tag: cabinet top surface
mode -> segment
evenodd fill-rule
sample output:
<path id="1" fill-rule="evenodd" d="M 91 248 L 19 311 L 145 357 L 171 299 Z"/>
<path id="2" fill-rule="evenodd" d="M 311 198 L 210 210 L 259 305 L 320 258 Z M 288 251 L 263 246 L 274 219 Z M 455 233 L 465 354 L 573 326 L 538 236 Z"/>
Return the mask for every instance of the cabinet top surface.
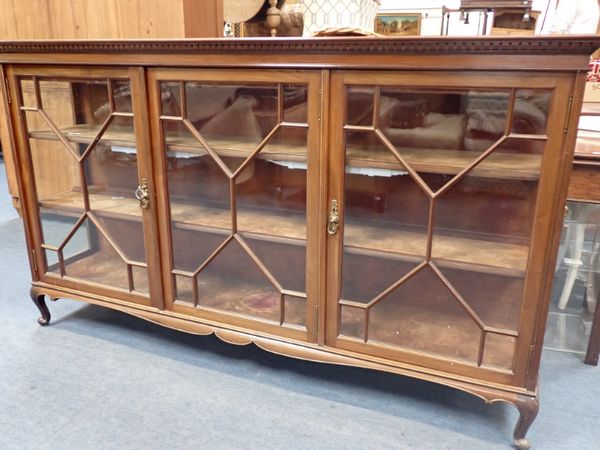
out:
<path id="1" fill-rule="evenodd" d="M 564 36 L 441 37 L 432 36 L 382 38 L 370 37 L 287 38 L 247 38 L 144 40 L 52 40 L 0 41 L 0 53 L 137 53 L 158 54 L 163 53 L 232 54 L 346 54 L 350 55 L 361 54 L 498 54 L 579 54 L 591 55 L 600 45 L 600 36 L 592 35 L 578 36 Z"/>

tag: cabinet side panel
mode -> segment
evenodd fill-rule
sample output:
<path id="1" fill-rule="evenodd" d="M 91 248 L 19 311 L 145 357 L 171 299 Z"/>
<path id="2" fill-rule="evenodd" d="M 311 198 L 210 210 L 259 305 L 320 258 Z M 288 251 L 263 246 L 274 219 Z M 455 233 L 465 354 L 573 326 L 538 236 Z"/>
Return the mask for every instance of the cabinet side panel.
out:
<path id="1" fill-rule="evenodd" d="M 531 281 L 539 286 L 539 290 L 533 291 L 530 297 L 529 290 L 525 291 L 528 299 L 522 319 L 522 324 L 530 324 L 522 331 L 525 342 L 531 342 L 531 350 L 527 349 L 530 359 L 525 356 L 525 348 L 518 356 L 521 362 L 527 361 L 528 365 L 523 386 L 532 391 L 536 389 L 546 321 L 553 281 L 553 277 L 564 214 L 569 179 L 571 171 L 579 118 L 585 85 L 586 73 L 580 73 L 570 81 L 565 80 L 559 84 L 555 96 L 564 100 L 553 116 L 553 135 L 549 135 L 549 142 L 552 146 L 552 157 L 543 170 L 552 181 L 548 183 L 549 189 L 540 191 L 540 201 L 538 217 L 543 220 L 545 228 L 534 236 L 537 244 L 532 247 L 546 249 L 533 257 L 545 259 L 540 265 L 532 263 L 532 267 L 542 267 L 541 271 L 531 274 Z M 572 98 L 570 107 L 568 97 Z"/>
<path id="2" fill-rule="evenodd" d="M 15 163 L 13 157 L 13 141 L 9 113 L 7 108 L 9 99 L 6 90 L 6 79 L 4 73 L 4 69 L 0 69 L 2 91 L 0 91 L 0 139 L 7 177 L 9 194 L 11 195 L 13 203 L 18 210 L 18 202 L 19 198 Z"/>

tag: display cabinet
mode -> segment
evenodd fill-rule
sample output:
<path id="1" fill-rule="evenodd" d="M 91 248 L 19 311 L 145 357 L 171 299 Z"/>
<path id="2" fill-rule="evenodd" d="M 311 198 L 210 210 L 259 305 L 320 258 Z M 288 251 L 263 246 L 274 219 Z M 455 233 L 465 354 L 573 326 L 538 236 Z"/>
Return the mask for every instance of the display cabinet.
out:
<path id="1" fill-rule="evenodd" d="M 234 344 L 255 344 L 269 351 L 303 359 L 371 368 L 424 379 L 470 392 L 489 402 L 506 401 L 520 409 L 514 445 L 527 448 L 526 433 L 537 413 L 537 376 L 573 146 L 588 57 L 600 42 L 597 37 L 551 37 L 541 38 L 292 39 L 81 42 L 0 42 L 6 121 L 16 167 L 32 273 L 32 298 L 42 313 L 40 325 L 51 321 L 45 298 L 72 298 L 117 309 L 178 330 L 215 335 Z"/>

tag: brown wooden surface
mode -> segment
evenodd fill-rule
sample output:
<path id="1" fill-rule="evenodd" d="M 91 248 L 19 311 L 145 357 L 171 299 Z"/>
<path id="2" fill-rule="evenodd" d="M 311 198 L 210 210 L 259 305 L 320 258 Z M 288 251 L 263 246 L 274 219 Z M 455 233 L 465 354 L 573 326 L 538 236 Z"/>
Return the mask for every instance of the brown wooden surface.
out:
<path id="1" fill-rule="evenodd" d="M 534 307 L 532 303 L 526 302 L 522 316 L 524 321 L 531 320 L 535 325 L 531 329 L 525 330 L 525 340 L 532 342 L 530 349 L 522 346 L 516 357 L 525 360 L 525 355 L 529 354 L 529 362 L 524 368 L 529 376 L 524 378 L 529 389 L 537 389 L 545 325 L 552 291 L 553 278 L 564 219 L 564 208 L 566 203 L 569 178 L 573 157 L 580 111 L 584 93 L 586 73 L 577 73 L 570 83 L 566 82 L 559 86 L 555 94 L 560 101 L 555 104 L 555 120 L 564 126 L 553 128 L 549 136 L 550 151 L 552 156 L 547 174 L 553 173 L 554 177 L 549 175 L 540 187 L 544 195 L 540 197 L 538 204 L 543 210 L 547 209 L 549 213 L 545 220 L 539 221 L 540 228 L 534 232 L 534 241 L 540 242 L 542 251 L 530 255 L 531 266 L 540 268 L 539 274 L 530 274 L 526 287 L 525 298 L 539 298 L 538 304 Z"/>
<path id="2" fill-rule="evenodd" d="M 183 17 L 183 36 L 188 38 L 209 37 L 223 37 L 223 31 L 224 16 L 223 5 L 223 0 L 181 0 L 181 5 Z M 170 5 L 163 2 L 158 2 L 161 8 L 168 8 Z M 160 10 L 155 10 L 155 20 L 160 15 Z"/>
<path id="3" fill-rule="evenodd" d="M 18 189 L 17 178 L 15 170 L 15 164 L 13 160 L 13 150 L 12 145 L 13 140 L 9 123 L 9 114 L 7 100 L 5 92 L 5 83 L 0 80 L 0 85 L 3 89 L 0 89 L 0 142 L 2 145 L 3 155 L 8 184 L 8 191 L 12 198 L 13 204 L 19 210 L 18 200 L 19 198 Z M 4 81 L 3 70 L 1 74 Z"/>
<path id="4" fill-rule="evenodd" d="M 397 148 L 412 167 L 419 172 L 447 174 L 457 174 L 482 153 L 473 151 L 417 148 Z M 516 155 L 499 151 L 489 157 L 484 165 L 471 171 L 474 176 L 528 180 L 534 180 L 538 178 L 541 161 L 541 156 L 524 154 Z M 389 152 L 373 157 L 373 148 L 352 146 L 348 154 L 348 166 L 390 169 L 398 169 L 398 160 Z M 258 158 L 279 161 L 307 162 L 305 145 L 279 144 L 268 144 L 266 148 L 259 153 Z M 178 134 L 166 134 L 167 150 L 206 155 L 207 151 L 193 136 Z M 252 152 L 247 148 L 251 142 L 212 138 L 210 142 L 212 148 L 221 156 L 246 157 Z M 89 144 L 97 134 L 99 127 L 85 124 L 61 129 L 70 142 Z M 112 128 L 103 135 L 103 141 L 108 145 L 131 147 L 134 143 L 131 130 L 124 129 L 120 130 Z M 31 138 L 58 140 L 58 136 L 50 130 L 34 130 L 29 133 Z"/>
<path id="5" fill-rule="evenodd" d="M 600 116 L 600 103 L 590 102 L 584 102 L 582 105 L 581 113 L 582 117 L 583 115 L 588 116 Z"/>
<path id="6" fill-rule="evenodd" d="M 135 0 L 131 1 L 107 0 L 100 2 L 82 2 L 74 0 L 5 0 L 2 5 L 3 13 L 0 17 L 0 39 L 48 39 L 147 38 L 208 37 L 218 37 L 222 35 L 222 9 L 221 0 L 175 0 L 167 2 L 160 0 Z"/>
<path id="7" fill-rule="evenodd" d="M 10 112 L 15 124 L 18 172 L 23 193 L 24 216 L 31 257 L 35 294 L 74 297 L 122 310 L 168 326 L 202 334 L 215 333 L 224 340 L 240 344 L 258 342 L 269 350 L 292 356 L 390 370 L 466 390 L 490 401 L 506 400 L 518 407 L 522 415 L 514 436 L 521 440 L 537 411 L 536 390 L 542 339 L 567 185 L 567 176 L 575 141 L 577 112 L 581 105 L 585 73 L 575 74 L 587 66 L 586 52 L 600 43 L 598 38 L 569 37 L 518 39 L 366 39 L 328 40 L 186 41 L 125 43 L 118 47 L 106 42 L 86 43 L 0 43 L 0 61 L 8 66 L 8 79 L 13 101 Z M 520 308 L 520 314 L 504 310 L 519 324 L 517 330 L 498 329 L 483 325 L 484 334 L 495 333 L 518 340 L 510 370 L 485 366 L 486 353 L 477 355 L 474 362 L 416 349 L 339 337 L 338 305 L 342 262 L 342 233 L 326 235 L 327 213 L 331 199 L 337 199 L 343 226 L 345 162 L 343 133 L 345 96 L 344 84 L 368 84 L 479 89 L 533 88 L 554 90 L 550 110 L 546 149 L 539 178 L 531 177 L 531 167 L 523 172 L 531 179 L 520 183 L 539 182 L 534 221 L 527 233 L 532 237 L 530 251 L 502 239 L 483 243 L 479 235 L 455 236 L 448 241 L 432 239 L 431 256 L 442 255 L 440 263 L 472 268 L 488 266 L 479 276 L 489 276 L 495 270 L 517 278 L 525 274 L 524 300 L 509 307 Z M 176 301 L 172 276 L 171 223 L 165 152 L 170 136 L 163 136 L 157 79 L 203 80 L 212 82 L 309 83 L 311 103 L 308 121 L 312 131 L 308 146 L 307 274 L 307 332 L 236 314 Z M 151 208 L 143 214 L 147 252 L 156 289 L 151 304 L 147 298 L 95 282 L 42 273 L 41 238 L 34 179 L 22 114 L 17 105 L 15 74 L 50 74 L 54 71 L 76 77 L 112 76 L 118 72 L 136 79 L 137 104 L 136 141 L 142 162 L 139 175 L 147 175 L 151 191 Z M 366 234 L 362 223 L 354 240 L 365 243 L 349 250 L 361 253 L 394 251 L 408 260 L 422 256 L 409 248 L 423 236 L 409 234 L 401 247 L 378 229 Z M 185 207 L 174 212 L 186 217 L 176 226 L 206 227 L 208 211 Z M 299 228 L 292 214 L 271 227 L 281 227 L 289 242 L 298 242 Z M 112 198 L 103 205 L 115 216 L 135 218 L 132 199 L 115 206 Z M 146 64 L 154 67 L 143 80 L 142 69 L 115 71 L 89 66 L 109 62 L 116 65 Z M 267 241 L 274 233 L 265 217 L 252 223 Z M 444 167 L 453 174 L 452 157 L 428 165 L 428 170 Z M 54 68 L 26 67 L 18 63 L 45 63 L 52 52 Z M 506 166 L 498 166 L 494 175 L 507 183 L 515 174 L 506 175 Z M 290 151 L 279 149 L 276 157 L 290 158 Z M 510 351 L 500 346 L 497 353 L 505 360 Z M 353 223 L 348 222 L 345 231 L 351 235 Z M 574 97 L 571 115 L 567 98 Z M 48 201 L 63 206 L 56 196 Z M 185 71 L 168 67 L 196 67 Z M 55 68 L 61 64 L 70 65 L 63 71 Z M 426 164 L 413 157 L 412 165 Z M 362 71 L 337 71 L 359 67 Z"/>
<path id="8" fill-rule="evenodd" d="M 597 366 L 599 361 L 600 353 L 600 307 L 597 306 L 594 315 L 593 322 L 590 334 L 590 338 L 584 362 L 589 365 Z"/>
<path id="9" fill-rule="evenodd" d="M 568 189 L 568 199 L 578 201 L 587 201 L 600 202 L 600 166 L 592 166 L 577 164 L 575 164 L 571 174 Z"/>

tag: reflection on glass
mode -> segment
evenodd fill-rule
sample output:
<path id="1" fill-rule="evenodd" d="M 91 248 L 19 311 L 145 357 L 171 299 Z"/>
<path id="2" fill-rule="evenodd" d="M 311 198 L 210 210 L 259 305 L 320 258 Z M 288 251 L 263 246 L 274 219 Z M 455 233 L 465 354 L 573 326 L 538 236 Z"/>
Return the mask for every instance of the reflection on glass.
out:
<path id="1" fill-rule="evenodd" d="M 558 255 L 545 338 L 544 347 L 553 350 L 566 351 L 582 355 L 586 354 L 592 331 L 592 325 L 595 314 L 599 314 L 598 309 L 598 302 L 600 279 L 600 205 L 582 202 L 568 201 L 567 206 L 567 213 L 564 219 Z"/>
<path id="2" fill-rule="evenodd" d="M 402 285 L 371 308 L 369 316 L 368 338 L 369 340 L 472 362 L 477 362 L 481 329 L 468 313 L 453 296 L 448 289 L 430 269 L 425 268 L 409 279 Z"/>
<path id="3" fill-rule="evenodd" d="M 345 134 L 346 164 L 344 200 L 342 282 L 340 305 L 340 335 L 427 353 L 500 369 L 511 369 L 516 337 L 507 335 L 517 332 L 541 163 L 546 139 L 544 134 L 550 91 L 508 90 L 410 89 L 392 87 L 348 86 L 347 91 Z M 480 349 L 484 327 L 496 328 L 500 333 L 488 334 L 486 342 Z"/>
<path id="4" fill-rule="evenodd" d="M 66 239 L 71 231 L 75 226 L 79 217 L 56 212 L 50 209 L 40 208 L 40 221 L 42 229 L 42 243 L 46 246 L 54 247 L 45 251 L 47 263 L 46 272 L 50 272 L 60 274 L 58 250 Z M 71 240 L 74 244 L 68 249 L 62 250 L 62 257 L 67 260 L 74 257 L 83 251 L 89 248 L 87 241 L 87 233 L 83 232 L 71 238 Z M 87 224 L 83 223 L 82 227 L 87 230 Z M 71 249 L 71 254 L 66 251 Z M 77 241 L 78 238 L 85 240 Z"/>
<path id="5" fill-rule="evenodd" d="M 418 259 L 424 259 L 426 248 L 425 234 L 427 225 L 430 200 L 414 181 L 401 163 L 396 160 L 394 155 L 381 144 L 370 146 L 367 151 L 360 145 L 367 133 L 349 133 L 347 140 L 347 162 L 345 179 L 344 236 L 345 247 L 356 247 L 362 249 L 372 249 L 403 254 Z M 379 168 L 377 164 L 370 161 L 379 161 L 385 158 L 389 160 L 385 168 Z M 354 149 L 363 149 L 359 160 Z M 350 273 L 348 278 L 355 278 Z"/>
<path id="6" fill-rule="evenodd" d="M 374 89 L 373 87 L 351 86 L 347 90 L 348 100 L 347 98 L 346 121 L 347 125 L 368 126 L 372 126 L 373 122 Z"/>
<path id="7" fill-rule="evenodd" d="M 65 253 L 78 255 L 76 257 L 65 259 L 65 275 L 69 277 L 122 289 L 129 290 L 128 274 L 127 265 L 119 255 L 111 243 L 98 229 L 94 223 L 87 219 L 85 223 L 86 227 L 79 227 L 73 237 L 65 246 Z"/>
<path id="8" fill-rule="evenodd" d="M 129 117 L 122 117 L 120 123 L 113 121 L 101 135 L 99 141 L 91 148 L 84 146 L 79 146 L 84 158 L 83 163 L 89 196 L 90 206 L 91 211 L 99 210 L 123 213 L 141 217 L 141 210 L 134 194 L 139 183 L 137 175 L 137 152 L 135 147 L 128 144 L 126 140 L 122 138 L 122 133 L 130 133 L 133 128 L 133 119 Z"/>
<path id="9" fill-rule="evenodd" d="M 194 294 L 193 290 L 194 278 L 192 277 L 177 275 L 175 275 L 174 280 L 175 280 L 176 298 L 177 300 L 189 303 L 194 303 Z"/>
<path id="10" fill-rule="evenodd" d="M 285 315 L 284 322 L 289 325 L 293 325 L 298 327 L 305 328 L 306 326 L 306 298 L 288 295 L 284 295 Z"/>
<path id="11" fill-rule="evenodd" d="M 41 207 L 52 209 L 58 209 L 75 213 L 82 213 L 84 209 L 84 197 L 82 191 L 82 187 L 79 164 L 71 152 L 59 141 L 36 139 L 29 139 L 30 153 L 33 165 L 33 172 L 35 179 L 36 194 Z M 60 168 L 60 173 L 57 173 L 55 168 Z"/>
<path id="12" fill-rule="evenodd" d="M 197 278 L 198 282 L 198 304 L 203 307 L 212 308 L 247 315 L 260 317 L 267 320 L 279 322 L 281 295 L 269 280 L 256 263 L 234 239 L 228 243 L 200 273 Z"/>
<path id="13" fill-rule="evenodd" d="M 513 359 L 516 343 L 516 338 L 511 336 L 502 335 L 494 333 L 486 333 L 485 348 L 482 363 L 485 366 L 495 367 L 500 369 L 511 370 L 513 367 Z"/>
<path id="14" fill-rule="evenodd" d="M 306 255 L 307 110 L 307 87 L 299 85 L 231 85 L 186 82 L 162 82 L 160 86 L 164 113 L 168 106 L 165 102 L 166 96 L 176 105 L 171 116 L 182 114 L 182 119 L 163 118 L 172 227 L 174 279 L 177 300 L 202 308 L 217 309 L 297 327 L 305 327 Z"/>
<path id="15" fill-rule="evenodd" d="M 521 89 L 516 91 L 516 96 L 511 133 L 526 134 L 545 134 L 551 94 L 546 91 Z"/>
<path id="16" fill-rule="evenodd" d="M 299 85 L 285 84 L 283 87 L 283 110 L 284 108 L 283 121 L 291 123 L 301 123 L 305 124 L 308 123 L 307 113 L 308 114 L 307 109 L 308 105 L 307 101 L 308 89 L 307 85 Z"/>
<path id="17" fill-rule="evenodd" d="M 278 92 L 277 86 L 204 85 L 197 83 L 185 83 L 186 99 L 186 119 L 190 121 L 210 146 L 223 147 L 235 142 L 234 149 L 239 149 L 242 155 L 249 155 L 258 145 L 273 129 L 279 121 L 277 112 Z"/>
<path id="18" fill-rule="evenodd" d="M 243 233 L 247 232 L 283 236 L 299 239 L 306 239 L 306 129 L 291 129 L 283 128 L 274 136 L 256 158 L 248 164 L 235 180 L 235 188 L 237 203 L 237 216 L 238 230 Z M 286 153 L 291 146 L 295 154 L 290 156 Z"/>
<path id="19" fill-rule="evenodd" d="M 364 340 L 365 328 L 365 320 L 366 314 L 364 309 L 343 305 L 345 306 L 341 306 L 340 333 L 341 335 L 353 338 Z"/>
<path id="20" fill-rule="evenodd" d="M 393 253 L 387 255 L 375 254 L 369 255 L 367 251 L 362 252 L 358 249 L 345 247 L 342 266 L 342 299 L 365 304 L 370 302 L 404 276 L 417 267 L 418 262 L 416 257 L 414 261 L 406 260 L 410 258 L 395 257 Z"/>
<path id="21" fill-rule="evenodd" d="M 34 88 L 34 84 L 32 79 L 27 77 L 21 77 L 19 80 L 20 97 L 20 101 L 23 106 L 30 108 L 36 108 L 36 101 Z"/>
<path id="22" fill-rule="evenodd" d="M 119 112 L 133 113 L 131 94 L 130 82 L 127 80 L 113 80 L 112 85 L 114 102 L 115 104 L 115 110 Z"/>
<path id="23" fill-rule="evenodd" d="M 165 116 L 172 116 L 181 117 L 180 82 L 160 82 L 161 108 L 161 113 Z"/>
<path id="24" fill-rule="evenodd" d="M 58 275 L 130 291 L 148 293 L 148 284 L 141 212 L 134 194 L 138 184 L 137 161 L 129 80 L 100 79 L 76 80 L 40 77 L 36 79 L 20 79 L 22 106 L 35 110 L 24 111 L 26 128 L 36 184 L 37 198 L 39 202 L 44 251 L 47 261 L 46 271 Z"/>

